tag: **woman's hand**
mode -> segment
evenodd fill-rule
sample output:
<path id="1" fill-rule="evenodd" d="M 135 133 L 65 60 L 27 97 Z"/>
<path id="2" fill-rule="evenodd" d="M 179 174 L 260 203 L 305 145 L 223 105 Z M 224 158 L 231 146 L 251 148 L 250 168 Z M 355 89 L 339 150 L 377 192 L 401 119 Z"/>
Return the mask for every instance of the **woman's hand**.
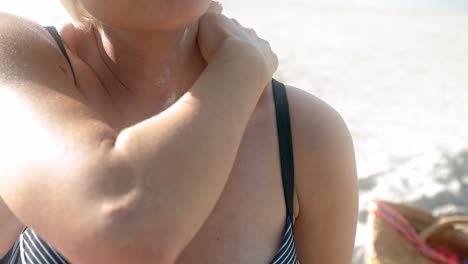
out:
<path id="1" fill-rule="evenodd" d="M 236 59 L 243 60 L 250 71 L 254 70 L 258 74 L 263 74 L 266 81 L 270 79 L 278 66 L 278 59 L 267 41 L 257 36 L 255 30 L 243 27 L 237 20 L 228 18 L 222 14 L 223 9 L 220 3 L 212 1 L 208 10 L 204 16 L 200 19 L 199 28 L 198 39 L 200 50 L 206 61 L 210 63 L 216 53 L 226 49 L 230 51 L 226 56 L 233 56 L 229 59 Z M 250 69 L 249 66 L 260 67 L 255 69 Z"/>

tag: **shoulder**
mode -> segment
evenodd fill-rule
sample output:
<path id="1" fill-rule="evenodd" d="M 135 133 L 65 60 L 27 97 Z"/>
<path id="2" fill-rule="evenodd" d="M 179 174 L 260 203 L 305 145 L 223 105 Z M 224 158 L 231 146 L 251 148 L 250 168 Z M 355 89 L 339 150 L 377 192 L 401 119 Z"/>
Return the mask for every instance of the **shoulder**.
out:
<path id="1" fill-rule="evenodd" d="M 352 137 L 346 123 L 340 113 L 324 101 L 308 92 L 304 90 L 291 86 L 287 86 L 287 90 L 290 113 L 293 144 L 296 186 L 296 192 L 299 201 L 299 209 L 306 209 L 305 204 L 305 200 L 312 190 L 322 198 L 334 193 L 339 186 L 336 184 L 349 183 L 349 189 L 356 180 L 356 168 L 354 148 Z M 301 199 L 304 203 L 300 203 Z"/>
<path id="2" fill-rule="evenodd" d="M 0 64 L 0 81 L 5 82 L 28 80 L 40 81 L 48 76 L 58 77 L 64 73 L 70 77 L 71 72 L 65 59 L 61 53 L 53 37 L 46 31 L 44 27 L 33 21 L 25 18 L 10 14 L 0 12 L 0 56 L 2 59 L 2 64 Z"/>
<path id="3" fill-rule="evenodd" d="M 357 219 L 358 195 L 356 165 L 352 139 L 346 123 L 336 110 L 320 99 L 305 91 L 288 85 L 287 91 L 290 110 L 292 135 L 293 139 L 295 174 L 296 182 L 295 186 L 299 210 L 295 226 L 298 251 L 301 261 L 308 263 L 349 263 L 353 248 L 355 230 Z M 334 249 L 338 247 L 343 249 L 339 255 Z"/>
<path id="4" fill-rule="evenodd" d="M 312 188 L 317 188 L 318 191 L 325 192 L 337 187 L 333 184 L 344 180 L 353 181 L 356 174 L 354 150 L 352 138 L 346 123 L 338 111 L 319 98 L 304 90 L 291 86 L 287 86 L 287 93 L 290 112 L 292 136 L 293 140 L 295 169 L 296 175 L 296 189 L 301 201 L 301 193 L 305 193 Z M 344 177 L 350 177 L 353 179 L 347 179 Z M 340 173 L 345 171 L 351 173 Z M 330 173 L 331 170 L 336 173 Z"/>
<path id="5" fill-rule="evenodd" d="M 34 51 L 46 48 L 53 49 L 54 45 L 54 41 L 46 30 L 39 24 L 31 20 L 8 13 L 0 13 L 0 51 L 3 56 L 12 57 L 8 55 L 14 55 L 21 59 L 26 55 L 30 55 L 27 50 Z"/>
<path id="6" fill-rule="evenodd" d="M 304 159 L 310 159 L 315 157 L 319 153 L 332 152 L 337 150 L 346 151 L 350 154 L 354 153 L 352 139 L 348 128 L 342 116 L 331 106 L 319 98 L 304 90 L 291 86 L 287 86 L 287 91 L 290 113 L 294 147 L 294 151 L 297 156 L 299 164 Z"/>

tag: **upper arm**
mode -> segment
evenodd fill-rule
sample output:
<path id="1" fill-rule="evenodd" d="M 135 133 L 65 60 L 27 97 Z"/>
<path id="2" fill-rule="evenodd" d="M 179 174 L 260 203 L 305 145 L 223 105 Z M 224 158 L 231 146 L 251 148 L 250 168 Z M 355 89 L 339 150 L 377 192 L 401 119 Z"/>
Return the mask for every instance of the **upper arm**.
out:
<path id="1" fill-rule="evenodd" d="M 299 205 L 299 214 L 296 220 L 295 229 L 295 234 L 299 259 L 303 263 L 325 263 L 334 264 L 351 263 L 357 222 L 358 202 L 357 174 L 352 140 L 349 132 L 342 118 L 335 110 L 319 99 L 305 92 L 295 88 L 288 88 L 288 94 L 290 105 L 295 161 L 296 189 Z"/>
<path id="2" fill-rule="evenodd" d="M 70 74 L 70 68 L 51 36 L 38 24 L 12 15 L 0 13 L 0 113 L 0 196 L 19 220 L 34 229 L 37 233 L 66 254 L 73 255 L 75 250 L 81 247 L 91 250 L 92 244 L 85 245 L 80 243 L 94 241 L 92 236 L 107 224 L 101 214 L 104 195 L 109 199 L 121 194 L 129 187 L 105 185 L 105 181 L 109 181 L 109 172 L 113 172 L 111 177 L 119 177 L 126 172 L 109 155 L 116 133 L 90 106 L 85 98 L 76 88 Z"/>

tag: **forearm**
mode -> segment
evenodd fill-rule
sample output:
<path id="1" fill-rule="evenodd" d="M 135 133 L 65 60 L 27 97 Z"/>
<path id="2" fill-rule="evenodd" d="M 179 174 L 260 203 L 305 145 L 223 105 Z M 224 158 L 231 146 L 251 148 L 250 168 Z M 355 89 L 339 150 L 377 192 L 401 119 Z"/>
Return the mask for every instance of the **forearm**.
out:
<path id="1" fill-rule="evenodd" d="M 150 230 L 140 230 L 147 239 L 157 237 L 166 243 L 181 249 L 190 241 L 206 219 L 220 196 L 229 175 L 246 126 L 266 83 L 256 75 L 252 65 L 246 65 L 238 60 L 229 60 L 230 56 L 216 56 L 189 92 L 180 99 L 178 103 L 165 112 L 127 129 L 120 134 L 115 145 L 115 150 L 118 155 L 123 155 L 132 168 L 133 175 L 138 183 L 133 191 L 135 195 L 131 202 L 135 214 L 147 223 L 153 223 Z M 137 237 L 141 241 L 143 237 Z"/>

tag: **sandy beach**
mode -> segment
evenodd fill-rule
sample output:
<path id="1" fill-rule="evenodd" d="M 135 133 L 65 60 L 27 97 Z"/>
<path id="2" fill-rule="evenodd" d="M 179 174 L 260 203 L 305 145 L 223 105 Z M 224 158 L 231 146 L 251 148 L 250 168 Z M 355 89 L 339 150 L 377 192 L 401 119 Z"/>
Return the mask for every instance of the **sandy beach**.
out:
<path id="1" fill-rule="evenodd" d="M 348 1 L 290 0 L 286 2 L 277 0 L 238 1 L 224 0 L 226 13 L 237 18 L 243 23 L 257 29 L 260 34 L 269 40 L 280 57 L 281 65 L 275 78 L 310 92 L 326 101 L 340 112 L 348 124 L 354 139 L 358 164 L 360 195 L 360 211 L 354 263 L 362 263 L 362 248 L 367 238 L 364 226 L 366 219 L 366 205 L 373 199 L 383 199 L 406 202 L 430 210 L 438 215 L 461 213 L 468 214 L 468 1 L 394 1 L 370 1 L 360 0 Z M 30 16 L 45 24 L 53 24 L 66 19 L 57 0 L 50 4 L 50 13 L 45 12 L 25 11 L 26 6 L 37 5 L 40 1 L 17 1 L 15 5 L 6 0 L 0 0 L 0 9 Z"/>

